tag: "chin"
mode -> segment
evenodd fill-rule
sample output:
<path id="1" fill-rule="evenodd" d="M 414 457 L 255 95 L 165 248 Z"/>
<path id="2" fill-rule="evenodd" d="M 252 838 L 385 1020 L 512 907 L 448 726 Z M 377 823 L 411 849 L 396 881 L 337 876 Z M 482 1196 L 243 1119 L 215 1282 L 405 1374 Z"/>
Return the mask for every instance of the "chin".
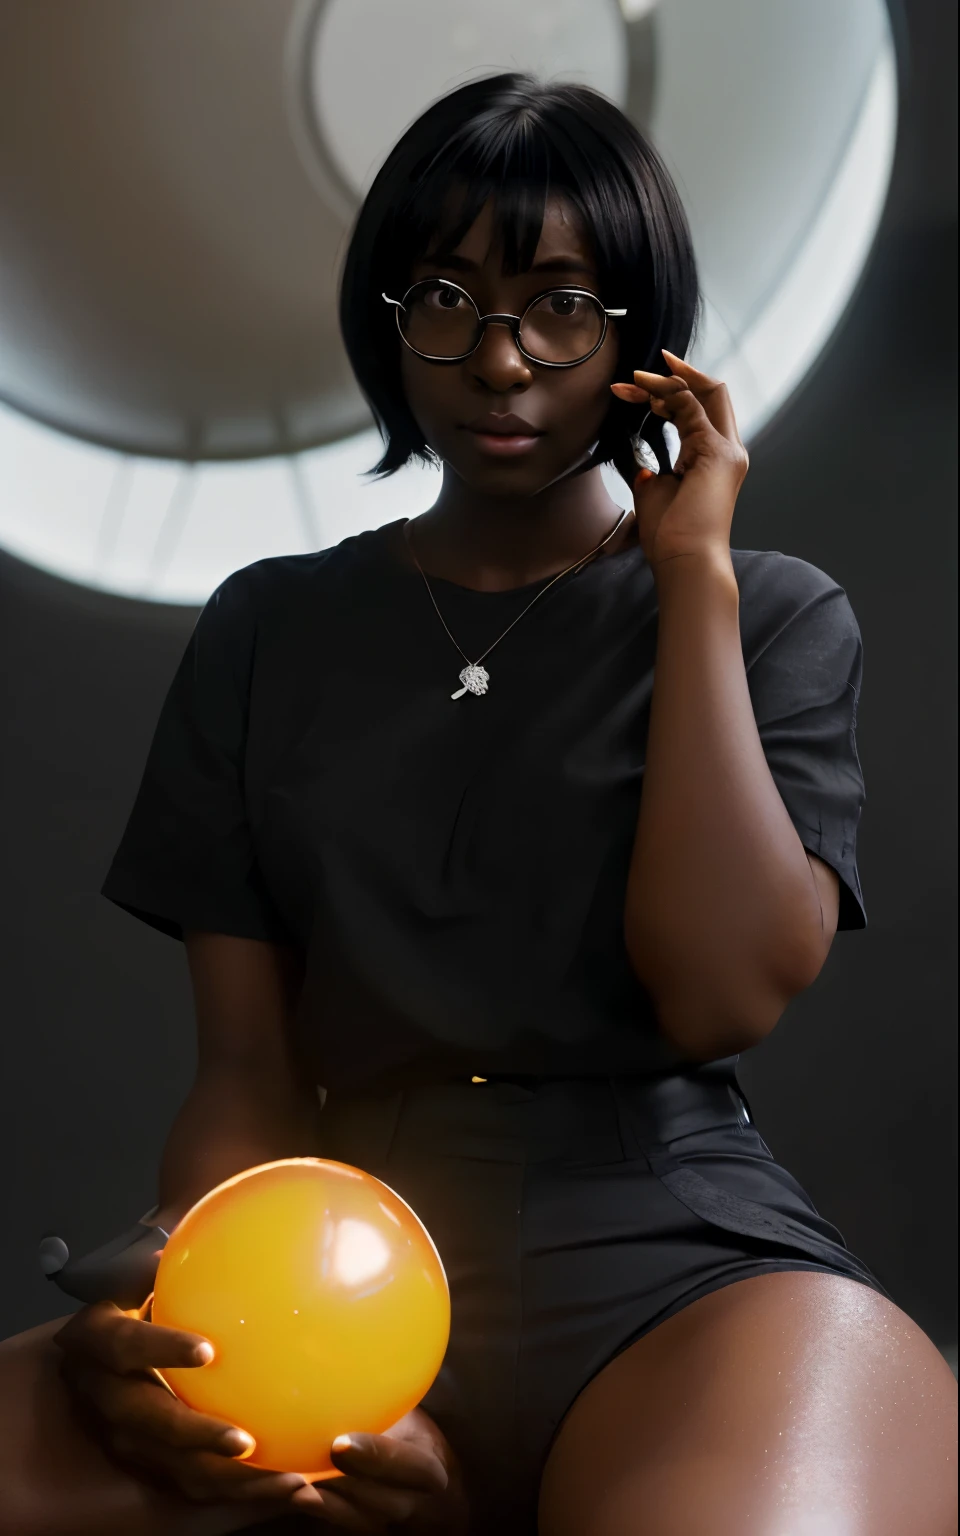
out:
<path id="1" fill-rule="evenodd" d="M 474 460 L 468 464 L 451 459 L 445 460 L 465 485 L 486 495 L 504 497 L 535 496 L 574 466 L 533 463 L 535 455 L 531 455 L 531 460 L 519 463 L 478 463 Z"/>

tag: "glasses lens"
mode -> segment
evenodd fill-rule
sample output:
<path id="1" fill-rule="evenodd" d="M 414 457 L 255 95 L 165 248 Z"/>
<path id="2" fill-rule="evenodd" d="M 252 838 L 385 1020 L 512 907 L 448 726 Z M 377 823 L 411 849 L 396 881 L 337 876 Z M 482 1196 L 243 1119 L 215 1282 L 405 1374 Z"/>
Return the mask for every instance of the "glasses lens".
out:
<path id="1" fill-rule="evenodd" d="M 466 294 L 441 280 L 428 280 L 411 290 L 400 313 L 400 325 L 403 336 L 413 349 L 434 358 L 456 358 L 471 352 L 478 339 L 478 318 L 476 309 Z"/>
<path id="2" fill-rule="evenodd" d="M 520 331 L 520 340 L 526 352 L 540 361 L 552 363 L 571 363 L 583 358 L 597 346 L 603 333 L 604 313 L 599 301 L 589 295 L 556 289 L 542 298 L 524 315 Z"/>

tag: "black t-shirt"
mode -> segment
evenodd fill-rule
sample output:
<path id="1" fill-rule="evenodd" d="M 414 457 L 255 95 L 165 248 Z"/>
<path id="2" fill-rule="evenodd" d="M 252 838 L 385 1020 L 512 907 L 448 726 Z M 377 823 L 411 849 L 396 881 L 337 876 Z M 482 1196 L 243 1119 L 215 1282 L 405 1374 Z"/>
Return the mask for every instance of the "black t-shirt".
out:
<path id="1" fill-rule="evenodd" d="M 650 999 L 627 963 L 622 927 L 625 886 L 641 793 L 657 630 L 656 592 L 650 568 L 637 545 L 606 556 L 559 580 L 488 656 L 489 693 L 451 700 L 464 661 L 441 626 L 419 573 L 397 557 L 395 524 L 315 554 L 261 560 L 226 579 L 202 611 L 163 707 L 133 811 L 102 890 L 109 898 L 173 937 L 194 928 L 292 944 L 305 955 L 306 977 L 296 1023 L 298 1040 L 319 1083 L 347 1089 L 451 1071 L 588 1075 L 665 1070 L 680 1059 L 658 1032 Z M 800 839 L 841 876 L 840 928 L 865 925 L 854 849 L 863 788 L 854 738 L 862 652 L 857 624 L 843 590 L 814 566 L 779 553 L 735 551 L 742 643 L 752 702 L 767 762 Z M 480 655 L 544 583 L 494 594 L 430 580 L 443 617 L 467 657 Z"/>

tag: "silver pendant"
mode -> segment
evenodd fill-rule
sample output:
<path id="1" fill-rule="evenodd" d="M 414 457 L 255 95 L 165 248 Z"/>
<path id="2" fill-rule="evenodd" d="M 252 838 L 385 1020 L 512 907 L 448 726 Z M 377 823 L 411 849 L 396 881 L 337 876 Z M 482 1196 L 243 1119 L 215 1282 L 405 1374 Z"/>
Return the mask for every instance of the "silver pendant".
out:
<path id="1" fill-rule="evenodd" d="M 469 664 L 459 673 L 459 679 L 463 685 L 461 689 L 451 694 L 451 699 L 458 699 L 468 692 L 480 696 L 488 692 L 489 674 L 483 666 L 478 664 Z"/>
<path id="2" fill-rule="evenodd" d="M 656 455 L 651 445 L 638 432 L 630 437 L 634 461 L 640 469 L 647 469 L 659 475 L 660 467 Z"/>

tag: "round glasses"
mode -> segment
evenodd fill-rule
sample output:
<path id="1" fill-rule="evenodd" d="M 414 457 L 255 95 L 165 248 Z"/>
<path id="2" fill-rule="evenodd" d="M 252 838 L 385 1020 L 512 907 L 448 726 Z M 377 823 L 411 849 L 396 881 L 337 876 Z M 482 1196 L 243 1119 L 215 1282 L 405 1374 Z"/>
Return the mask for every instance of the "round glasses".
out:
<path id="1" fill-rule="evenodd" d="M 398 329 L 405 344 L 417 355 L 433 362 L 459 362 L 470 356 L 480 344 L 487 324 L 507 324 L 519 351 L 527 360 L 549 367 L 570 367 L 586 361 L 603 344 L 609 317 L 623 317 L 626 309 L 605 309 L 594 294 L 576 287 L 553 288 L 535 297 L 520 316 L 496 313 L 481 316 L 470 294 L 447 279 L 428 278 L 412 285 L 399 301 L 382 294 L 385 303 L 395 306 Z"/>

